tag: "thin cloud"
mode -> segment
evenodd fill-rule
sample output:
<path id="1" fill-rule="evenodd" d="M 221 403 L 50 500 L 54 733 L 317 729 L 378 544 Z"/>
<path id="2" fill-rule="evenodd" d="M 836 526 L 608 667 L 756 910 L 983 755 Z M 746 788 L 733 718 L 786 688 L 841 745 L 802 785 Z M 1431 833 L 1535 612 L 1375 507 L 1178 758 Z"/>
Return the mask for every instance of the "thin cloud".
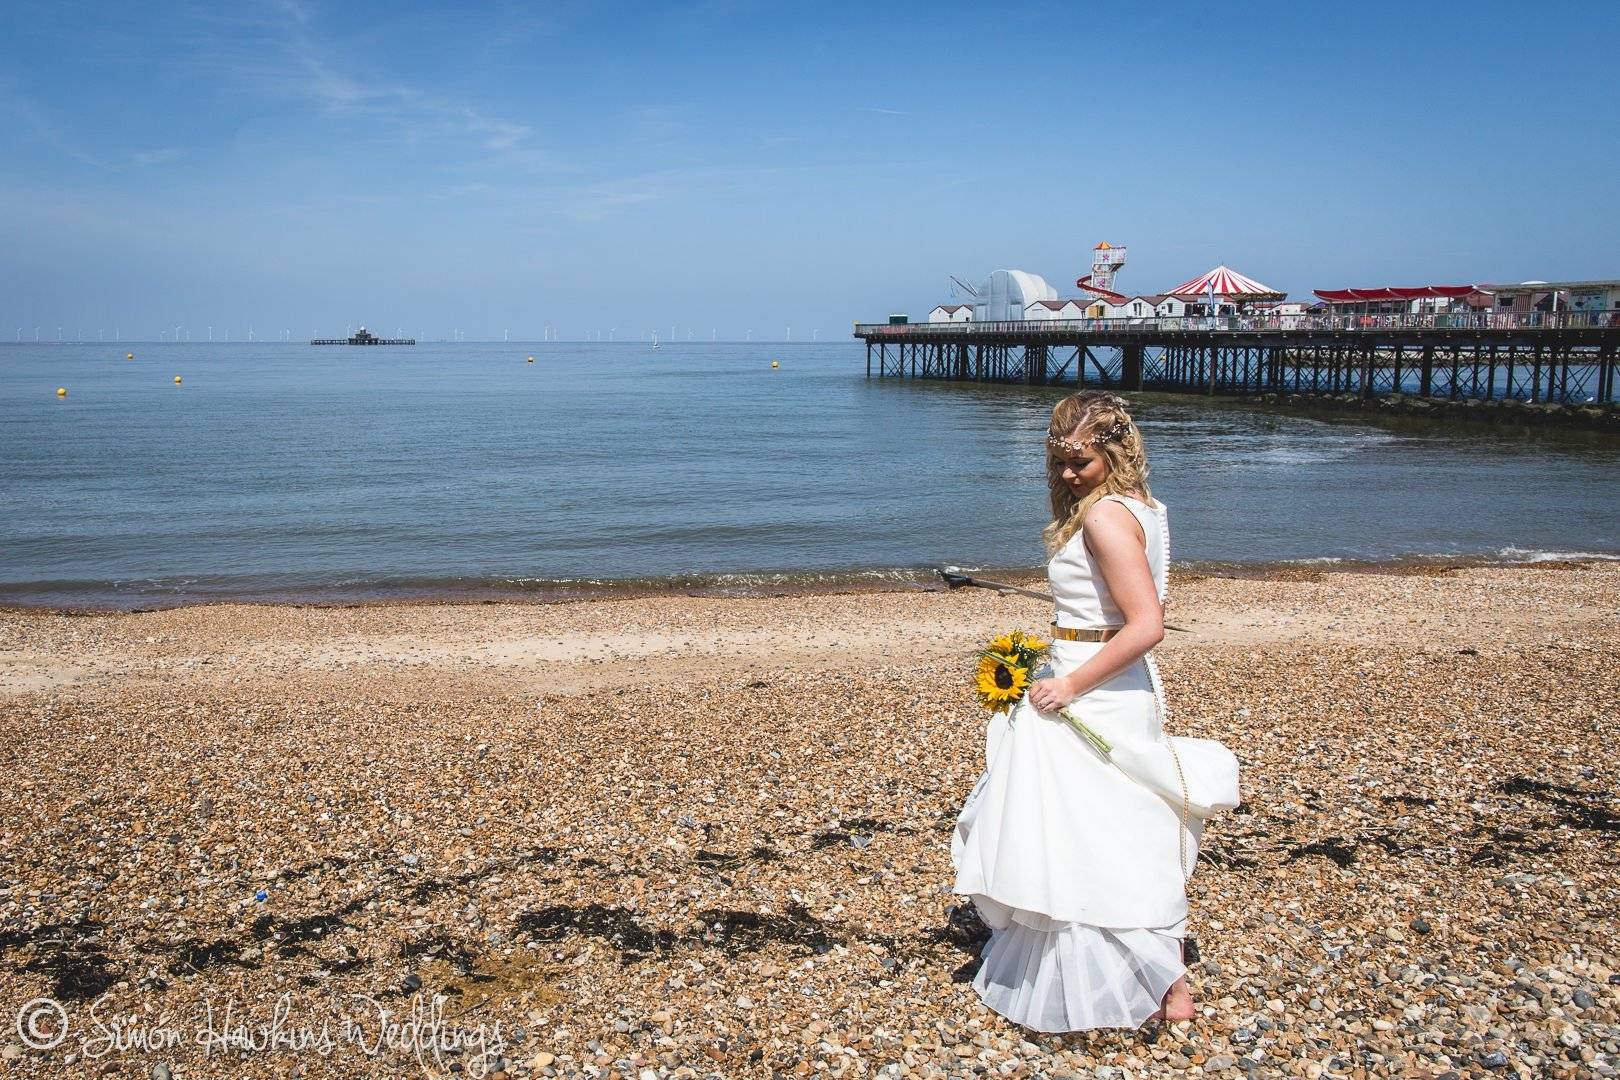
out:
<path id="1" fill-rule="evenodd" d="M 909 116 L 910 112 L 890 108 L 873 106 L 866 106 L 864 111 L 885 115 L 900 116 Z"/>
<path id="2" fill-rule="evenodd" d="M 309 102 L 328 116 L 371 119 L 411 145 L 465 139 L 496 155 L 521 150 L 534 131 L 527 125 L 419 89 L 403 82 L 357 70 L 352 54 L 333 59 L 316 28 L 317 11 L 299 0 L 273 0 L 263 15 L 255 13 L 209 17 L 209 21 L 226 28 L 204 62 L 211 72 L 258 96 Z"/>
<path id="3" fill-rule="evenodd" d="M 131 155 L 131 163 L 138 167 L 145 167 L 164 163 L 175 160 L 185 155 L 185 151 L 181 148 L 165 147 L 146 151 L 137 152 Z"/>
<path id="4" fill-rule="evenodd" d="M 112 165 L 83 150 L 72 137 L 43 110 L 22 94 L 0 88 L 0 116 L 9 115 L 34 134 L 37 139 L 67 157 L 102 170 L 112 171 Z"/>

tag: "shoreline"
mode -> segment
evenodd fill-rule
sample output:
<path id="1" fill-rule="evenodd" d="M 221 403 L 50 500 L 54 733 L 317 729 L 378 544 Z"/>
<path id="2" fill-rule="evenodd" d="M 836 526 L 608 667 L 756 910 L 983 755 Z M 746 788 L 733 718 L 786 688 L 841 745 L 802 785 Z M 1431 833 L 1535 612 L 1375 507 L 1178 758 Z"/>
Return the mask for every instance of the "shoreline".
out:
<path id="1" fill-rule="evenodd" d="M 716 598 L 752 598 L 949 591 L 934 567 L 895 567 L 834 570 L 739 572 L 597 579 L 498 579 L 415 584 L 344 585 L 173 596 L 138 595 L 114 600 L 76 602 L 6 599 L 4 593 L 31 589 L 32 583 L 0 584 L 0 614 L 112 615 L 139 614 L 222 605 L 299 608 L 339 608 L 490 605 L 507 604 L 544 606 L 677 596 Z M 1424 575 L 1471 568 L 1570 566 L 1620 561 L 1620 551 L 1547 551 L 1511 548 L 1493 553 L 1457 554 L 1408 554 L 1376 558 L 1336 556 L 1248 561 L 1196 560 L 1171 563 L 1171 582 L 1217 577 L 1265 580 L 1300 580 L 1321 572 Z M 1025 587 L 1045 580 L 1044 565 L 1026 566 L 962 566 L 966 573 Z"/>
<path id="2" fill-rule="evenodd" d="M 1442 398 L 1411 393 L 1393 392 L 1363 397 L 1354 393 L 1300 393 L 1282 391 L 1235 395 L 1233 399 L 1259 408 L 1322 419 L 1353 418 L 1421 429 L 1428 424 L 1438 428 L 1469 426 L 1508 433 L 1560 431 L 1610 437 L 1620 433 L 1620 404 L 1536 402 L 1515 398 Z"/>

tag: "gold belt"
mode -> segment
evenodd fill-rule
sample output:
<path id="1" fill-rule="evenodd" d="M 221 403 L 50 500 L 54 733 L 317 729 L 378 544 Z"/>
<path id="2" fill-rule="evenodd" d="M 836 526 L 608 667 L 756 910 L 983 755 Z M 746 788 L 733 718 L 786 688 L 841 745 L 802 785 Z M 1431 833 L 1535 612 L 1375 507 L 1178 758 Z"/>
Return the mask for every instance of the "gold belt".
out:
<path id="1" fill-rule="evenodd" d="M 1060 626 L 1054 623 L 1051 629 L 1051 635 L 1054 640 L 1097 642 L 1107 641 L 1118 633 L 1121 627 L 1114 627 L 1095 629 L 1085 629 Z"/>

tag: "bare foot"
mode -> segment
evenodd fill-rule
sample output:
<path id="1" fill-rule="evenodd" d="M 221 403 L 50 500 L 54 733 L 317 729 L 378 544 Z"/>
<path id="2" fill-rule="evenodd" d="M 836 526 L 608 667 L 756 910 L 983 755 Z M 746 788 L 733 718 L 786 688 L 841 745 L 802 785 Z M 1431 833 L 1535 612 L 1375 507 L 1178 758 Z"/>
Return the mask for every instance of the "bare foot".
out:
<path id="1" fill-rule="evenodd" d="M 1175 1022 L 1194 1019 L 1196 1013 L 1187 977 L 1183 976 L 1175 982 L 1166 994 L 1160 1008 L 1148 1018 Z"/>

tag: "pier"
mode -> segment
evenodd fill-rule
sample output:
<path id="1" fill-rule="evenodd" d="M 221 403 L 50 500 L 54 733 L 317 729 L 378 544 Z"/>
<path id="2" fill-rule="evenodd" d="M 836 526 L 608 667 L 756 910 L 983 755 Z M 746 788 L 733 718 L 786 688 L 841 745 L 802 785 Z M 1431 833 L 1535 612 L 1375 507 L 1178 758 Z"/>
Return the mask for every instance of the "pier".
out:
<path id="1" fill-rule="evenodd" d="M 404 338 L 388 339 L 375 337 L 362 326 L 355 335 L 347 338 L 339 339 L 314 339 L 310 340 L 311 345 L 387 345 L 399 346 L 404 345 L 415 346 L 415 339 Z"/>
<path id="2" fill-rule="evenodd" d="M 868 376 L 1248 396 L 1269 393 L 1374 396 L 1398 393 L 1444 399 L 1507 400 L 1570 405 L 1615 403 L 1620 311 L 1530 312 L 1512 313 L 1235 315 L 1150 318 L 1027 319 L 993 322 L 857 323 L 853 335 L 866 343 Z"/>

